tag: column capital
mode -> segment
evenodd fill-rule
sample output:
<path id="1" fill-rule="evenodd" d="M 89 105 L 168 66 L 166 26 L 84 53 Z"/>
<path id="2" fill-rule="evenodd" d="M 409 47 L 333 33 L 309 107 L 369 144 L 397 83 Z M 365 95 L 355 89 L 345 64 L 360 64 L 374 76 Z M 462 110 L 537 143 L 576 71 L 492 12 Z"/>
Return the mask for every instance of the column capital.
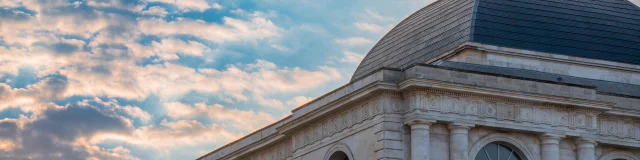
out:
<path id="1" fill-rule="evenodd" d="M 448 124 L 447 125 L 447 126 L 450 132 L 450 134 L 468 134 L 469 129 L 475 126 L 474 124 L 462 123 L 453 122 Z"/>
<path id="2" fill-rule="evenodd" d="M 452 123 L 448 123 L 447 126 L 450 129 L 467 129 L 467 130 L 473 127 L 475 127 L 475 124 L 464 123 L 454 122 L 450 122 Z"/>
<path id="3" fill-rule="evenodd" d="M 540 135 L 540 138 L 543 144 L 559 144 L 559 142 L 561 139 L 566 137 L 565 135 L 555 134 L 547 133 L 545 133 Z"/>
<path id="4" fill-rule="evenodd" d="M 413 118 L 415 119 L 411 119 L 404 122 L 404 124 L 411 126 L 418 125 L 429 125 L 429 126 L 434 123 L 436 123 L 436 120 L 421 118 Z"/>
<path id="5" fill-rule="evenodd" d="M 594 140 L 589 138 L 579 137 L 578 136 L 575 141 L 578 148 L 595 148 L 595 147 L 597 144 L 598 143 Z"/>

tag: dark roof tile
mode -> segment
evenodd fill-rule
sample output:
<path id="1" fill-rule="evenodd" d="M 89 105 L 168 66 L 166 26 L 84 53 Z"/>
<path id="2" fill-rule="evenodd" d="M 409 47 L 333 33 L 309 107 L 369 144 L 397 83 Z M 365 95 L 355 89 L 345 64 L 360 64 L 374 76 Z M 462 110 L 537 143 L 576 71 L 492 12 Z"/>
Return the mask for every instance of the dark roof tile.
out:
<path id="1" fill-rule="evenodd" d="M 640 64 L 640 8 L 626 0 L 439 0 L 418 11 L 404 20 L 382 38 L 365 57 L 353 75 L 352 81 L 356 80 L 384 67 L 395 68 L 405 68 L 417 63 L 423 63 L 440 55 L 453 50 L 466 42 L 471 42 L 557 54 L 633 64 Z"/>

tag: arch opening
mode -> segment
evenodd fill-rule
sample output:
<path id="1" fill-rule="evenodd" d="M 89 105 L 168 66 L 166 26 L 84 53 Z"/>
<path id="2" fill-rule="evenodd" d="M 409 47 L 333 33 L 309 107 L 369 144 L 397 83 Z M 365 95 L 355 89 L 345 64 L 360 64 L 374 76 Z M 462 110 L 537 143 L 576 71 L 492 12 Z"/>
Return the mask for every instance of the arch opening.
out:
<path id="1" fill-rule="evenodd" d="M 531 150 L 525 145 L 526 143 L 515 137 L 511 135 L 503 133 L 491 133 L 493 134 L 486 135 L 481 138 L 474 143 L 471 148 L 468 155 L 469 160 L 474 160 L 477 155 L 481 153 L 485 154 L 483 148 L 489 145 L 493 144 L 500 145 L 507 148 L 512 150 L 515 154 L 516 152 L 519 160 L 531 160 L 540 159 L 534 154 L 532 154 Z M 509 159 L 507 155 L 507 158 L 500 158 L 500 160 L 505 160 Z M 514 160 L 512 156 L 511 160 Z M 490 159 L 493 160 L 498 160 L 496 159 Z"/>
<path id="2" fill-rule="evenodd" d="M 325 153 L 325 155 L 324 160 L 355 160 L 355 159 L 352 153 L 347 145 L 343 143 L 338 143 L 334 145 Z"/>
<path id="3" fill-rule="evenodd" d="M 328 160 L 349 160 L 349 158 L 346 153 L 345 153 L 341 151 L 336 151 L 338 152 L 335 152 L 330 156 Z"/>
<path id="4" fill-rule="evenodd" d="M 521 155 L 521 151 L 511 145 L 507 143 L 501 142 L 492 142 L 482 147 L 475 157 L 474 160 L 523 160 Z"/>

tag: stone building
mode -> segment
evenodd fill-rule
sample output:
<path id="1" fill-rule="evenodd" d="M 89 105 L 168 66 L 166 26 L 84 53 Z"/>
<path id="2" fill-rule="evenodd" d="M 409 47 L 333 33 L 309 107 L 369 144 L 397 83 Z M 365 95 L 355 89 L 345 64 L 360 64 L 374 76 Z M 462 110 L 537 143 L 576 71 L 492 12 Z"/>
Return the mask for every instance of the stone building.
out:
<path id="1" fill-rule="evenodd" d="M 390 159 L 423 160 L 640 160 L 640 8 L 626 0 L 439 0 L 418 11 L 400 23 L 375 45 L 360 64 L 349 83 L 293 110 L 290 116 L 203 156 L 199 160 L 229 159 L 250 160 L 367 160 Z"/>

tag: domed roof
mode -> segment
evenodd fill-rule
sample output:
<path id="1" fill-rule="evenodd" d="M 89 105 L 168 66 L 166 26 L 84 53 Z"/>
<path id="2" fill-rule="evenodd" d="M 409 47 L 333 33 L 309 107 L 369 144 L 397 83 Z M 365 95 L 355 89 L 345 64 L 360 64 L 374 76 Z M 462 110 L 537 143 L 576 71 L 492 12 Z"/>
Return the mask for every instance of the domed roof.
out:
<path id="1" fill-rule="evenodd" d="M 627 0 L 474 0 L 438 0 L 413 14 L 401 22 L 379 41 L 369 52 L 358 67 L 353 76 L 352 81 L 359 79 L 382 68 L 396 68 L 403 69 L 417 63 L 423 63 L 458 48 L 466 42 L 471 42 L 557 54 L 633 64 L 640 64 L 640 8 Z"/>

